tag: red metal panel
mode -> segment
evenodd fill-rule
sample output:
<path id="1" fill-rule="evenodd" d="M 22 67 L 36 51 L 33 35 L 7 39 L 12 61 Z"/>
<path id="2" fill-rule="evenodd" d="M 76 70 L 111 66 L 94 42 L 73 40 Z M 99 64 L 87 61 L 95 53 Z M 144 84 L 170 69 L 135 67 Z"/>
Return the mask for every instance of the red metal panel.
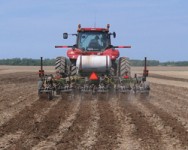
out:
<path id="1" fill-rule="evenodd" d="M 105 28 L 80 28 L 79 27 L 78 32 L 83 31 L 101 31 L 108 32 L 109 30 Z"/>

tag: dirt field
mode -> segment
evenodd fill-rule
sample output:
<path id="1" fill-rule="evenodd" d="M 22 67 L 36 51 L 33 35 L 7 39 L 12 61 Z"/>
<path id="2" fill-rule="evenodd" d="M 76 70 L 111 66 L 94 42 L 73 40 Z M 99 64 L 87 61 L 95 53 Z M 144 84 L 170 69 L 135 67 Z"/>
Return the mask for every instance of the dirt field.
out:
<path id="1" fill-rule="evenodd" d="M 37 91 L 37 82 L 38 78 L 37 73 L 38 67 L 16 67 L 0 66 L 0 150 L 26 150 L 30 149 L 35 150 L 53 150 L 76 149 L 83 150 L 87 149 L 96 150 L 146 150 L 188 150 L 188 85 L 187 76 L 188 68 L 181 69 L 168 67 L 164 68 L 151 68 L 149 80 L 151 81 L 151 91 L 149 96 L 139 95 L 122 95 L 118 97 L 112 96 L 108 101 L 102 98 L 98 99 L 88 99 L 86 95 L 83 100 L 78 95 L 73 101 L 69 98 L 63 99 L 56 97 L 51 101 L 44 98 L 38 100 Z M 142 69 L 134 67 L 133 72 L 138 72 Z M 47 72 L 53 72 L 52 67 L 47 67 Z M 181 75 L 175 77 L 176 71 Z"/>

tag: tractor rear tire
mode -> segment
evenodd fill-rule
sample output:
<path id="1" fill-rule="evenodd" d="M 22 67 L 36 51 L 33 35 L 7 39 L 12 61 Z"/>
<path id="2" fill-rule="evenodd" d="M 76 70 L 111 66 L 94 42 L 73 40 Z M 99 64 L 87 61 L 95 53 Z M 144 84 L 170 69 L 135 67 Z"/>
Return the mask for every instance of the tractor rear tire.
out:
<path id="1" fill-rule="evenodd" d="M 72 65 L 71 68 L 71 76 L 75 76 L 77 74 L 77 70 L 76 66 Z"/>
<path id="2" fill-rule="evenodd" d="M 55 70 L 59 72 L 61 75 L 65 77 L 65 75 L 66 77 L 68 73 L 67 70 L 67 62 L 65 57 L 57 57 L 56 60 L 55 66 Z"/>
<path id="3" fill-rule="evenodd" d="M 119 61 L 118 70 L 118 74 L 121 78 L 122 77 L 126 75 L 128 75 L 130 78 L 131 74 L 131 69 L 129 61 L 125 58 L 124 57 L 120 57 Z"/>
<path id="4" fill-rule="evenodd" d="M 110 69 L 110 74 L 111 76 L 115 76 L 115 70 L 112 66 Z"/>
<path id="5" fill-rule="evenodd" d="M 112 67 L 110 69 L 110 75 L 112 76 L 116 76 L 117 74 L 117 63 L 114 61 L 112 61 Z"/>

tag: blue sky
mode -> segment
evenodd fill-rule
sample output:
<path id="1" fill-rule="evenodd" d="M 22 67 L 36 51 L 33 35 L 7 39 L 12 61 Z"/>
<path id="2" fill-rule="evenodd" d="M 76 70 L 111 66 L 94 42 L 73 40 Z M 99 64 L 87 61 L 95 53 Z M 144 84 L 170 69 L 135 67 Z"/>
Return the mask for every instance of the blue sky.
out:
<path id="1" fill-rule="evenodd" d="M 132 49 L 119 49 L 122 56 L 126 56 L 132 59 L 141 59 L 146 56 L 150 59 L 153 59 L 163 61 L 177 61 L 188 60 L 188 1 L 184 0 L 97 0 L 93 1 L 85 0 L 66 0 L 10 0 L 6 1 L 0 0 L 0 58 L 13 58 L 17 57 L 26 58 L 38 58 L 42 56 L 46 58 L 54 58 L 62 55 L 66 55 L 66 49 L 55 49 L 54 45 L 73 45 L 75 41 L 75 37 L 71 37 L 67 40 L 62 39 L 62 32 L 75 33 L 79 23 L 84 27 L 94 27 L 95 21 L 97 27 L 105 27 L 108 22 L 111 26 L 110 31 L 115 31 L 117 35 L 116 39 L 113 39 L 113 45 L 132 45 Z"/>

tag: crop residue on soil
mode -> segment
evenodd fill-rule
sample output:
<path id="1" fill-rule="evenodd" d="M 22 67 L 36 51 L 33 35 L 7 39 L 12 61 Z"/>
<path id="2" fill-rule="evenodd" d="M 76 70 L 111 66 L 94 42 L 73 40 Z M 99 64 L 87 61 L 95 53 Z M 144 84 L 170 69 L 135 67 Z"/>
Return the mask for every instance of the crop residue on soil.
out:
<path id="1" fill-rule="evenodd" d="M 151 90 L 150 95 L 146 96 L 140 95 L 131 95 L 133 96 L 122 95 L 118 97 L 113 96 L 106 101 L 102 97 L 98 99 L 96 98 L 92 99 L 82 98 L 78 95 L 75 99 L 61 99 L 61 97 L 55 97 L 52 101 L 48 101 L 45 97 L 42 99 L 38 99 L 37 94 L 37 74 L 29 72 L 18 72 L 20 73 L 6 74 L 0 74 L 1 93 L 0 98 L 0 149 L 60 149 L 119 149 L 133 149 L 155 150 L 172 149 L 184 150 L 188 149 L 188 89 L 185 87 L 157 83 L 159 76 L 152 76 L 157 79 L 151 83 Z M 184 80 L 179 80 L 175 78 L 169 78 L 168 82 L 174 79 L 177 82 L 184 82 Z"/>

